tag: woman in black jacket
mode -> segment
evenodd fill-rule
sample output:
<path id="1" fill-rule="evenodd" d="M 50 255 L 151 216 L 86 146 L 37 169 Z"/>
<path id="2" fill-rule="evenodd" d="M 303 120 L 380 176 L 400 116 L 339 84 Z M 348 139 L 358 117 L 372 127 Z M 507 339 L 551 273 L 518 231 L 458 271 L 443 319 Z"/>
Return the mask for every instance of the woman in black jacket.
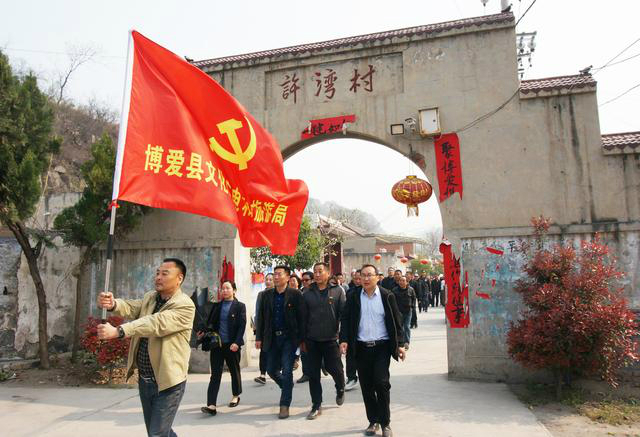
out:
<path id="1" fill-rule="evenodd" d="M 233 397 L 228 407 L 234 407 L 239 405 L 242 388 L 240 366 L 240 349 L 244 343 L 243 339 L 246 325 L 246 306 L 235 298 L 236 284 L 231 281 L 226 281 L 221 285 L 222 300 L 214 305 L 207 321 L 207 331 L 213 331 L 219 334 L 222 342 L 221 347 L 213 347 L 210 352 L 211 375 L 207 393 L 207 406 L 201 408 L 202 412 L 212 415 L 217 415 L 216 405 L 223 369 L 223 362 L 226 362 L 231 375 Z"/>

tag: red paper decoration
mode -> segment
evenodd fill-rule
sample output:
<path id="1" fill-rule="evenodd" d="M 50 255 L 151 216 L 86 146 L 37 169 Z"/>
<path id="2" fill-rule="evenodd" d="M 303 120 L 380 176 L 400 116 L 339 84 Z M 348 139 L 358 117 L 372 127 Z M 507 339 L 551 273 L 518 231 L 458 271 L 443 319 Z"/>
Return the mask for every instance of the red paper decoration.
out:
<path id="1" fill-rule="evenodd" d="M 394 199 L 399 202 L 407 205 L 408 216 L 419 215 L 418 204 L 427 201 L 431 196 L 433 191 L 431 185 L 426 181 L 418 178 L 414 175 L 410 175 L 395 184 L 392 188 L 391 193 Z"/>

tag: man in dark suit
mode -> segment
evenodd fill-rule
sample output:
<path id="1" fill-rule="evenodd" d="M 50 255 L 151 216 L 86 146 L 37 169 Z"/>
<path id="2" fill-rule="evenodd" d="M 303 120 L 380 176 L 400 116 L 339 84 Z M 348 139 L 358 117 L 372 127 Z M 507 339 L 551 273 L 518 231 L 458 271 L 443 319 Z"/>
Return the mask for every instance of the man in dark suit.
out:
<path id="1" fill-rule="evenodd" d="M 380 286 L 388 290 L 392 290 L 397 284 L 395 278 L 395 270 L 393 267 L 389 267 L 388 270 L 388 276 L 381 280 Z"/>
<path id="2" fill-rule="evenodd" d="M 439 306 L 440 290 L 440 279 L 438 279 L 438 277 L 434 275 L 431 280 L 430 286 L 432 297 L 431 301 L 431 305 L 435 307 Z"/>
<path id="3" fill-rule="evenodd" d="M 403 329 L 401 323 L 401 317 L 394 294 L 382 287 L 378 287 L 378 272 L 374 265 L 364 265 L 361 270 L 362 288 L 349 295 L 341 321 L 340 338 L 340 346 L 343 354 L 353 348 L 363 398 L 369 425 L 365 431 L 365 435 L 374 435 L 381 425 L 384 437 L 393 436 L 390 426 L 390 377 L 389 372 L 390 358 L 404 360 L 405 356 Z"/>
<path id="4" fill-rule="evenodd" d="M 256 333 L 256 349 L 264 348 L 268 355 L 268 374 L 281 389 L 279 419 L 286 419 L 289 415 L 289 408 L 292 400 L 293 380 L 293 366 L 296 349 L 303 342 L 306 317 L 304 301 L 299 290 L 288 287 L 290 269 L 285 266 L 277 266 L 274 270 L 274 279 L 275 287 L 264 291 L 258 311 L 258 317 Z"/>

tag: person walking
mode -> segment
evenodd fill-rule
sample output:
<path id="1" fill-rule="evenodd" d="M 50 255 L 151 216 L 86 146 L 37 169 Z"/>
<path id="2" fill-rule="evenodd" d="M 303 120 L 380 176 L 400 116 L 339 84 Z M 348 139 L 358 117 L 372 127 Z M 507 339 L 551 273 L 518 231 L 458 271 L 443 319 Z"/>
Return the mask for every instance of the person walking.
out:
<path id="1" fill-rule="evenodd" d="M 429 303 L 430 289 L 429 282 L 427 277 L 426 272 L 423 271 L 420 275 L 418 282 L 421 286 L 422 294 L 419 298 L 420 311 L 428 312 Z"/>
<path id="2" fill-rule="evenodd" d="M 438 279 L 440 283 L 440 303 L 442 307 L 446 306 L 446 285 L 443 273 L 438 276 Z"/>
<path id="3" fill-rule="evenodd" d="M 349 349 L 346 354 L 346 374 L 347 380 L 345 384 L 345 391 L 350 391 L 356 388 L 358 384 L 357 368 L 354 356 L 354 349 Z M 359 269 L 352 274 L 352 280 L 350 288 L 346 294 L 346 298 L 348 299 L 349 295 L 360 291 L 362 285 L 361 280 L 361 270 Z"/>
<path id="4" fill-rule="evenodd" d="M 115 327 L 108 323 L 97 325 L 97 335 L 100 340 L 131 337 L 127 365 L 127 379 L 133 375 L 134 369 L 138 368 L 138 385 L 145 425 L 149 437 L 177 437 L 172 425 L 185 390 L 188 366 L 191 350 L 190 342 L 195 314 L 195 306 L 191 298 L 180 290 L 186 276 L 186 266 L 179 258 L 165 258 L 156 271 L 154 285 L 156 290 L 145 293 L 142 299 L 115 299 L 110 291 L 101 292 L 98 299 L 98 306 L 131 321 Z"/>
<path id="5" fill-rule="evenodd" d="M 440 290 L 441 292 L 440 285 L 440 280 L 438 276 L 434 275 L 431 280 L 431 286 L 432 302 L 432 306 L 436 307 L 439 306 Z"/>
<path id="6" fill-rule="evenodd" d="M 265 385 L 266 381 L 267 361 L 268 361 L 267 354 L 264 350 L 260 350 L 259 357 L 259 376 L 255 377 L 254 381 L 261 385 Z M 256 333 L 258 311 L 264 290 L 259 292 L 256 299 L 256 303 L 254 321 L 254 337 Z M 273 288 L 274 284 L 273 279 L 273 273 L 268 273 L 265 277 L 265 290 Z"/>
<path id="7" fill-rule="evenodd" d="M 274 268 L 274 281 L 275 287 L 264 291 L 258 311 L 258 320 L 256 332 L 256 348 L 265 350 L 268 354 L 268 374 L 281 389 L 279 419 L 285 419 L 289 417 L 289 411 L 292 400 L 293 382 L 293 364 L 296 348 L 303 343 L 306 320 L 306 310 L 302 295 L 299 290 L 288 287 L 290 269 L 286 266 L 279 265 Z"/>
<path id="8" fill-rule="evenodd" d="M 409 348 L 411 332 L 412 302 L 413 296 L 415 296 L 414 290 L 408 285 L 406 276 L 400 276 L 397 287 L 395 287 L 392 291 L 395 296 L 398 308 L 402 316 L 402 324 L 404 336 L 404 347 L 407 351 Z"/>
<path id="9" fill-rule="evenodd" d="M 400 317 L 394 294 L 390 291 L 378 286 L 377 268 L 368 264 L 361 268 L 362 288 L 356 293 L 350 294 L 341 319 L 340 338 L 340 347 L 343 354 L 354 348 L 360 385 L 366 413 L 369 424 L 365 431 L 366 435 L 373 436 L 382 426 L 382 436 L 392 437 L 393 433 L 390 427 L 390 376 L 389 369 L 391 356 L 396 360 L 405 360 L 404 337 Z"/>
<path id="10" fill-rule="evenodd" d="M 335 275 L 339 286 L 342 288 L 345 293 L 348 291 L 349 287 L 345 282 L 344 279 L 344 275 L 340 272 Z"/>
<path id="11" fill-rule="evenodd" d="M 244 337 L 246 322 L 246 308 L 244 303 L 238 301 L 235 296 L 237 291 L 236 284 L 231 281 L 224 281 L 221 287 L 222 295 L 222 301 L 215 304 L 207 320 L 206 331 L 219 333 L 221 343 L 220 347 L 212 347 L 210 351 L 210 361 L 211 375 L 207 393 L 207 405 L 201 408 L 202 412 L 212 415 L 217 415 L 217 399 L 224 365 L 225 361 L 231 376 L 233 397 L 228 405 L 233 408 L 239 404 L 242 391 L 242 385 L 240 367 L 241 348 L 244 343 Z"/>
<path id="12" fill-rule="evenodd" d="M 392 267 L 388 267 L 388 276 L 381 280 L 381 286 L 386 289 L 388 290 L 392 290 L 397 284 L 394 277 L 395 273 L 395 269 Z"/>
<path id="13" fill-rule="evenodd" d="M 419 300 L 419 296 L 421 293 L 421 285 L 417 279 L 417 276 L 414 276 L 413 272 L 408 271 L 406 275 L 409 286 L 414 290 L 414 294 L 412 297 L 412 303 L 411 301 L 412 308 L 411 325 L 411 329 L 414 329 L 418 327 L 417 320 L 417 304 Z"/>
<path id="14" fill-rule="evenodd" d="M 305 351 L 301 347 L 300 354 L 300 359 L 302 367 L 302 376 L 296 380 L 296 383 L 305 383 L 309 381 L 308 371 L 307 366 L 307 355 Z M 310 287 L 314 280 L 313 272 L 309 271 L 305 271 L 301 276 L 302 284 L 302 290 L 303 295 L 306 290 Z"/>
<path id="15" fill-rule="evenodd" d="M 344 291 L 340 285 L 332 285 L 328 284 L 329 276 L 329 265 L 320 261 L 313 266 L 314 282 L 305 292 L 303 296 L 308 316 L 305 331 L 306 364 L 308 369 L 309 387 L 312 404 L 307 420 L 315 420 L 322 412 L 321 406 L 323 400 L 322 396 L 321 373 L 322 363 L 335 382 L 336 394 L 336 405 L 341 406 L 344 401 L 345 377 L 338 342 L 339 327 L 340 319 L 346 300 Z"/>

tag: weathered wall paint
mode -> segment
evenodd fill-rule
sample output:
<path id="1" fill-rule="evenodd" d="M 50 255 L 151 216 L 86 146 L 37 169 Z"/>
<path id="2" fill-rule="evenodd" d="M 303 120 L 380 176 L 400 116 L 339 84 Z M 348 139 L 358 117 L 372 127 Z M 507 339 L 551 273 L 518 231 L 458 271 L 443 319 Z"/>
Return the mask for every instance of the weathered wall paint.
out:
<path id="1" fill-rule="evenodd" d="M 470 323 L 469 328 L 450 331 L 449 344 L 449 358 L 450 376 L 456 378 L 489 379 L 500 380 L 523 381 L 534 377 L 541 377 L 541 373 L 531 373 L 513 362 L 507 354 L 506 338 L 511 322 L 518 320 L 523 306 L 520 296 L 513 290 L 514 284 L 523 274 L 522 269 L 526 258 L 515 249 L 520 240 L 531 241 L 532 236 L 518 236 L 516 237 L 471 238 L 462 240 L 462 262 L 464 273 L 469 279 L 469 289 Z M 617 232 L 603 232 L 599 235 L 611 250 L 612 257 L 617 259 L 619 269 L 625 271 L 628 275 L 618 284 L 623 287 L 630 307 L 636 309 L 640 306 L 639 294 L 636 287 L 640 261 L 640 231 L 628 231 L 623 233 Z M 576 233 L 568 234 L 555 233 L 549 236 L 546 248 L 561 241 L 579 248 L 581 240 L 592 240 L 593 234 Z M 504 254 L 493 253 L 486 248 L 497 249 Z M 487 294 L 487 298 L 477 294 Z M 450 344 L 455 341 L 454 347 Z"/>

